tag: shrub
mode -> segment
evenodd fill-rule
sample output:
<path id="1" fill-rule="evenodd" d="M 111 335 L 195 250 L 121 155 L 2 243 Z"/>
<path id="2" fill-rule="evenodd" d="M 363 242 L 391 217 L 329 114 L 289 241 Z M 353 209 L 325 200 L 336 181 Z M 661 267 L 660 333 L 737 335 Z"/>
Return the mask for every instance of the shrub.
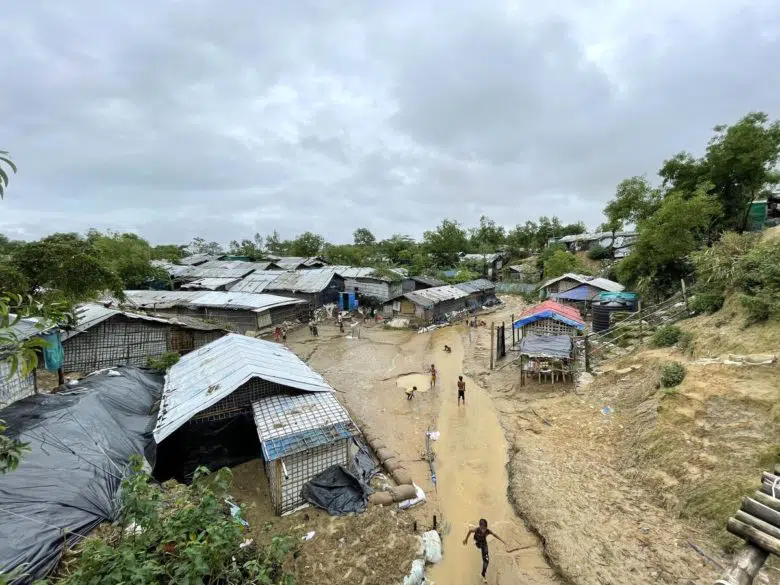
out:
<path id="1" fill-rule="evenodd" d="M 231 472 L 226 467 L 212 475 L 204 468 L 198 468 L 191 486 L 177 485 L 164 489 L 151 483 L 148 476 L 141 471 L 141 458 L 135 457 L 132 463 L 132 473 L 122 482 L 120 526 L 124 528 L 134 523 L 137 529 L 111 543 L 91 536 L 84 541 L 81 554 L 75 562 L 70 563 L 57 581 L 58 585 L 77 585 L 95 583 L 156 583 L 163 585 L 178 583 L 218 583 L 227 585 L 248 583 L 289 585 L 293 582 L 281 567 L 293 547 L 289 538 L 274 537 L 270 546 L 260 549 L 253 545 L 243 548 L 238 547 L 245 538 L 245 529 L 231 514 L 224 501 L 229 495 Z"/>
<path id="2" fill-rule="evenodd" d="M 742 304 L 747 309 L 749 322 L 755 322 L 780 317 L 780 264 L 778 260 L 780 256 L 780 241 L 758 244 L 740 259 L 740 266 L 736 283 L 743 293 L 740 298 Z"/>
<path id="3" fill-rule="evenodd" d="M 699 292 L 691 299 L 690 306 L 691 310 L 696 313 L 703 313 L 710 314 L 716 312 L 722 308 L 725 298 L 723 294 L 708 292 Z"/>
<path id="4" fill-rule="evenodd" d="M 609 249 L 598 245 L 596 245 L 589 249 L 587 253 L 587 257 L 592 260 L 600 260 L 607 259 L 611 257 L 611 253 Z"/>
<path id="5" fill-rule="evenodd" d="M 665 388 L 672 388 L 677 386 L 684 380 L 686 373 L 685 367 L 680 362 L 668 362 L 663 365 L 661 375 L 661 385 Z"/>
<path id="6" fill-rule="evenodd" d="M 655 345 L 658 347 L 670 347 L 676 344 L 679 340 L 682 333 L 679 327 L 672 325 L 664 325 L 656 330 L 653 340 Z"/>
<path id="7" fill-rule="evenodd" d="M 147 367 L 151 369 L 155 369 L 162 372 L 166 372 L 179 361 L 181 356 L 175 352 L 167 352 L 158 357 L 149 357 L 147 360 Z"/>
<path id="8" fill-rule="evenodd" d="M 693 345 L 692 346 L 694 337 L 692 333 L 688 332 L 682 332 L 677 343 L 678 347 L 682 350 L 688 353 L 692 353 Z"/>

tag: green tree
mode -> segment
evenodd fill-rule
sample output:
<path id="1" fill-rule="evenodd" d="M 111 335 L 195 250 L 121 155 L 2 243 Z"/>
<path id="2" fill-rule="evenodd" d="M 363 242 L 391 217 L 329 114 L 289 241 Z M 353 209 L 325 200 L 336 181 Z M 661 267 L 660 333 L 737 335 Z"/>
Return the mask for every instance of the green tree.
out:
<path id="1" fill-rule="evenodd" d="M 2 288 L 0 292 L 11 292 L 17 294 L 26 294 L 30 289 L 29 283 L 24 275 L 9 261 L 0 260 L 0 281 Z"/>
<path id="2" fill-rule="evenodd" d="M 265 247 L 268 253 L 281 256 L 290 255 L 291 242 L 285 240 L 281 240 L 279 233 L 275 230 L 265 238 Z"/>
<path id="3" fill-rule="evenodd" d="M 360 246 L 346 244 L 344 245 L 329 245 L 325 248 L 324 257 L 330 264 L 337 265 L 360 266 L 367 266 L 369 259 L 365 249 Z"/>
<path id="4" fill-rule="evenodd" d="M 656 213 L 639 224 L 637 241 L 630 255 L 619 263 L 616 268 L 618 278 L 624 283 L 639 290 L 661 296 L 677 288 L 680 280 L 690 271 L 689 255 L 704 244 L 713 223 L 718 221 L 722 213 L 722 209 L 716 197 L 708 194 L 706 186 L 702 186 L 692 196 L 676 191 L 668 193 Z"/>
<path id="5" fill-rule="evenodd" d="M 661 190 L 651 186 L 646 177 L 636 176 L 620 182 L 616 189 L 615 198 L 608 203 L 604 211 L 609 227 L 614 229 L 603 230 L 612 232 L 619 231 L 626 224 L 637 224 L 648 219 L 659 207 L 663 198 Z"/>
<path id="6" fill-rule="evenodd" d="M 409 235 L 394 234 L 390 238 L 380 241 L 376 246 L 377 252 L 381 259 L 395 265 L 409 265 L 418 249 L 418 245 Z"/>
<path id="7" fill-rule="evenodd" d="M 254 259 L 259 259 L 265 257 L 266 253 L 264 249 L 264 239 L 260 233 L 255 233 L 253 240 L 245 239 L 241 240 L 240 242 L 236 240 L 231 241 L 229 245 L 229 252 L 231 255 L 242 256 L 247 256 Z"/>
<path id="8" fill-rule="evenodd" d="M 308 230 L 296 237 L 292 242 L 290 248 L 290 253 L 293 256 L 308 257 L 316 256 L 321 253 L 325 245 L 325 241 L 323 237 Z"/>
<path id="9" fill-rule="evenodd" d="M 15 174 L 17 172 L 17 168 L 7 151 L 0 151 L 0 199 L 3 199 L 9 182 L 9 176 L 7 170 L 3 167 L 5 166 Z"/>
<path id="10" fill-rule="evenodd" d="M 441 268 L 451 267 L 457 264 L 459 260 L 459 254 L 467 250 L 469 242 L 465 231 L 457 221 L 446 219 L 434 230 L 424 232 L 424 244 L 427 250 L 432 256 L 436 265 Z"/>
<path id="11" fill-rule="evenodd" d="M 569 272 L 576 272 L 580 264 L 575 255 L 563 250 L 557 249 L 543 263 L 543 270 L 545 279 L 555 278 Z"/>
<path id="12" fill-rule="evenodd" d="M 12 264 L 28 281 L 30 294 L 44 294 L 49 298 L 62 298 L 72 303 L 78 303 L 95 297 L 108 290 L 122 297 L 122 280 L 106 263 L 93 243 L 75 233 L 56 233 L 36 242 L 27 243 L 16 249 L 12 255 Z"/>
<path id="13" fill-rule="evenodd" d="M 23 241 L 15 240 L 11 240 L 6 236 L 4 234 L 0 234 L 0 259 L 4 256 L 11 255 L 12 251 L 25 243 Z"/>
<path id="14" fill-rule="evenodd" d="M 151 251 L 151 256 L 152 260 L 167 260 L 171 262 L 178 262 L 183 256 L 183 246 L 168 244 L 158 245 L 153 247 Z"/>
<path id="15" fill-rule="evenodd" d="M 376 244 L 376 239 L 373 233 L 369 229 L 365 228 L 359 228 L 353 233 L 354 244 L 357 246 L 361 246 L 370 247 Z"/>
<path id="16" fill-rule="evenodd" d="M 132 233 L 121 233 L 109 232 L 105 234 L 93 229 L 88 232 L 87 241 L 93 246 L 96 253 L 121 280 L 124 289 L 144 289 L 153 281 L 168 281 L 168 276 L 165 271 L 152 265 L 152 249 L 148 242 L 137 235 Z"/>
<path id="17" fill-rule="evenodd" d="M 225 254 L 220 244 L 214 241 L 208 242 L 203 238 L 199 237 L 195 237 L 187 247 L 188 254 L 205 254 L 215 256 L 219 256 Z"/>
<path id="18" fill-rule="evenodd" d="M 493 253 L 503 248 L 506 243 L 506 235 L 504 227 L 496 224 L 495 221 L 484 215 L 480 218 L 479 227 L 471 229 L 470 238 L 470 247 L 473 252 L 482 253 Z"/>

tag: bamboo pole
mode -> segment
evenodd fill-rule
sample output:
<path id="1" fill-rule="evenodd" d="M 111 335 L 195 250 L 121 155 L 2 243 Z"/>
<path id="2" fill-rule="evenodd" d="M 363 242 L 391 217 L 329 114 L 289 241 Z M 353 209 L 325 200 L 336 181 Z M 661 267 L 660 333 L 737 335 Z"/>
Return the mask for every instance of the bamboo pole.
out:
<path id="1" fill-rule="evenodd" d="M 491 322 L 490 339 L 490 364 L 489 369 L 492 370 L 494 366 L 494 353 L 495 349 L 494 345 L 495 333 L 495 322 Z"/>
<path id="2" fill-rule="evenodd" d="M 753 545 L 748 544 L 736 555 L 732 566 L 727 570 L 722 575 L 715 585 L 751 585 L 754 579 L 762 567 L 768 556 L 767 552 Z"/>
<path id="3" fill-rule="evenodd" d="M 777 539 L 780 539 L 780 529 L 759 518 L 741 510 L 736 512 L 734 518 L 739 521 Z"/>
<path id="4" fill-rule="evenodd" d="M 742 538 L 768 552 L 776 555 L 780 555 L 780 539 L 775 538 L 765 533 L 734 518 L 730 518 L 727 522 L 727 530 L 734 535 Z"/>
<path id="5" fill-rule="evenodd" d="M 780 512 L 776 511 L 769 507 L 753 499 L 747 497 L 742 500 L 741 510 L 775 527 L 780 531 Z"/>
<path id="6" fill-rule="evenodd" d="M 780 512 L 780 500 L 775 498 L 760 491 L 756 491 L 753 496 L 754 499 L 764 505 L 776 511 Z"/>

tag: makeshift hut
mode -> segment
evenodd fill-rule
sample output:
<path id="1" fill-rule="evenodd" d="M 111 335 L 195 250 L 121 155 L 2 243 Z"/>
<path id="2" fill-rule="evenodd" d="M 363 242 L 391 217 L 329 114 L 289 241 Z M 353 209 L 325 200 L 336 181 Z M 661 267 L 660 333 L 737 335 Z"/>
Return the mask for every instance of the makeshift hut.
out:
<path id="1" fill-rule="evenodd" d="M 447 283 L 434 277 L 420 275 L 416 276 L 413 276 L 409 279 L 412 283 L 414 287 L 409 290 L 403 290 L 404 293 L 413 291 L 414 290 L 422 290 L 446 285 Z"/>
<path id="2" fill-rule="evenodd" d="M 313 257 L 276 256 L 269 257 L 269 258 L 271 259 L 275 265 L 284 270 L 304 270 L 321 268 L 327 266 L 329 263 L 322 258 L 317 256 Z"/>
<path id="3" fill-rule="evenodd" d="M 307 302 L 310 310 L 314 310 L 328 304 L 337 302 L 339 293 L 344 291 L 344 279 L 331 267 L 301 270 L 276 272 L 278 271 L 255 272 L 230 288 L 230 292 L 267 292 L 287 297 L 301 299 Z"/>
<path id="4" fill-rule="evenodd" d="M 101 523 L 116 520 L 121 504 L 118 494 L 122 478 L 131 456 L 138 455 L 154 460 L 154 444 L 147 430 L 156 418 L 155 407 L 160 397 L 163 376 L 135 368 L 122 367 L 105 373 L 91 375 L 63 393 L 30 396 L 0 410 L 0 417 L 8 426 L 7 437 L 28 444 L 17 470 L 0 476 L 0 563 L 5 577 L 19 570 L 19 577 L 10 577 L 9 583 L 24 585 L 46 578 L 56 567 L 63 553 L 70 550 Z"/>
<path id="5" fill-rule="evenodd" d="M 484 306 L 490 306 L 500 303 L 495 295 L 496 287 L 494 283 L 486 279 L 476 279 L 478 280 L 469 281 L 453 285 L 464 292 L 468 295 L 466 302 L 469 310 L 476 310 Z"/>
<path id="6" fill-rule="evenodd" d="M 304 301 L 287 297 L 268 294 L 256 294 L 232 290 L 211 292 L 203 291 L 196 292 L 184 291 L 124 291 L 127 302 L 130 306 L 163 315 L 172 315 L 196 317 L 219 323 L 237 332 L 258 331 L 285 322 L 302 321 L 308 317 L 308 307 Z"/>
<path id="7" fill-rule="evenodd" d="M 59 336 L 59 328 L 55 325 L 47 325 L 39 318 L 23 318 L 16 321 L 10 328 L 13 335 L 18 342 L 23 342 L 36 337 L 46 340 L 53 351 L 42 352 L 40 362 L 44 367 L 56 371 L 61 364 L 61 351 L 57 357 L 57 350 L 61 348 Z M 37 368 L 28 373 L 22 372 L 18 367 L 12 375 L 12 363 L 7 352 L 0 345 L 0 408 L 37 392 Z M 16 315 L 10 315 L 12 321 L 16 319 Z M 54 360 L 46 359 L 50 357 L 54 356 Z"/>
<path id="8" fill-rule="evenodd" d="M 488 254 L 463 254 L 460 259 L 461 263 L 464 263 L 478 271 L 483 277 L 493 281 L 497 280 L 502 270 L 506 256 L 500 252 Z"/>
<path id="9" fill-rule="evenodd" d="M 602 292 L 614 293 L 618 293 L 623 291 L 625 287 L 618 283 L 605 278 L 592 278 L 585 282 L 563 292 L 555 293 L 550 294 L 550 298 L 562 304 L 570 305 L 576 308 L 583 314 L 587 313 L 590 309 L 592 303 Z"/>
<path id="10" fill-rule="evenodd" d="M 572 338 L 568 335 L 544 335 L 530 334 L 521 338 L 519 346 L 521 358 L 521 383 L 525 384 L 528 377 L 537 376 L 540 382 L 543 376 L 548 377 L 552 383 L 561 378 L 564 382 L 568 376 L 571 380 L 572 373 L 571 364 L 574 358 Z"/>
<path id="11" fill-rule="evenodd" d="M 547 280 L 539 286 L 541 299 L 547 298 L 554 294 L 564 292 L 582 284 L 588 281 L 592 277 L 574 273 L 567 273 L 560 276 Z"/>
<path id="12" fill-rule="evenodd" d="M 168 475 L 186 478 L 198 464 L 213 467 L 242 462 L 260 455 L 269 481 L 271 498 L 277 514 L 289 512 L 304 504 L 300 494 L 303 484 L 334 464 L 349 465 L 352 438 L 359 433 L 345 409 L 336 401 L 333 388 L 290 350 L 278 344 L 238 335 L 230 334 L 184 357 L 168 371 L 154 436 L 159 446 L 158 467 L 180 466 L 177 470 L 168 469 Z M 255 435 L 250 439 L 249 428 Z"/>
<path id="13" fill-rule="evenodd" d="M 562 335 L 575 336 L 584 329 L 585 325 L 578 310 L 572 307 L 548 300 L 525 311 L 518 316 L 513 325 L 514 329 L 519 330 L 521 338 L 531 335 Z"/>
<path id="14" fill-rule="evenodd" d="M 344 278 L 344 292 L 354 292 L 365 304 L 376 303 L 383 303 L 401 296 L 404 292 L 404 283 L 407 279 L 400 274 L 390 270 L 384 274 L 373 268 L 365 267 L 340 267 L 334 267 L 338 274 Z"/>
<path id="15" fill-rule="evenodd" d="M 75 327 L 61 333 L 64 355 L 63 370 L 67 372 L 82 372 L 87 373 L 100 369 L 119 365 L 146 366 L 150 357 L 159 357 L 166 353 L 172 352 L 183 355 L 224 335 L 226 331 L 224 327 L 192 318 L 171 316 L 165 317 L 130 312 L 108 307 L 97 303 L 86 303 L 77 308 Z"/>
<path id="16" fill-rule="evenodd" d="M 385 304 L 383 311 L 386 316 L 398 315 L 410 318 L 414 318 L 428 322 L 438 322 L 443 321 L 450 317 L 465 311 L 467 307 L 466 300 L 469 295 L 464 291 L 454 286 L 447 285 L 406 293 L 400 298 Z"/>

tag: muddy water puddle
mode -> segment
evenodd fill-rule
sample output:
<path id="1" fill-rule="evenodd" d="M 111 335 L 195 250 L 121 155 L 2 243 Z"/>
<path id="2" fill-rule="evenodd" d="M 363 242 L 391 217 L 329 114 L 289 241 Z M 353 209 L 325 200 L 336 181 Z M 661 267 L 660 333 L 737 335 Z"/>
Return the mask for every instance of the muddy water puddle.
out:
<path id="1" fill-rule="evenodd" d="M 484 517 L 488 522 L 489 528 L 505 540 L 506 546 L 489 537 L 490 563 L 487 582 L 502 585 L 518 583 L 531 584 L 548 584 L 556 582 L 552 571 L 544 559 L 537 538 L 527 531 L 507 500 L 507 444 L 495 410 L 488 394 L 466 377 L 466 405 L 457 403 L 457 382 L 463 362 L 463 349 L 459 334 L 451 329 L 437 333 L 438 340 L 451 346 L 453 352 L 438 360 L 440 403 L 437 427 L 441 437 L 435 444 L 438 499 L 444 523 L 448 530 L 443 539 L 443 562 L 431 568 L 430 579 L 441 585 L 463 585 L 481 582 L 481 554 L 470 538 L 464 547 L 463 540 L 468 530 Z"/>
<path id="2" fill-rule="evenodd" d="M 404 390 L 409 389 L 415 386 L 417 387 L 417 392 L 427 392 L 430 388 L 430 375 L 426 374 L 408 374 L 399 377 L 396 381 L 396 385 Z"/>

